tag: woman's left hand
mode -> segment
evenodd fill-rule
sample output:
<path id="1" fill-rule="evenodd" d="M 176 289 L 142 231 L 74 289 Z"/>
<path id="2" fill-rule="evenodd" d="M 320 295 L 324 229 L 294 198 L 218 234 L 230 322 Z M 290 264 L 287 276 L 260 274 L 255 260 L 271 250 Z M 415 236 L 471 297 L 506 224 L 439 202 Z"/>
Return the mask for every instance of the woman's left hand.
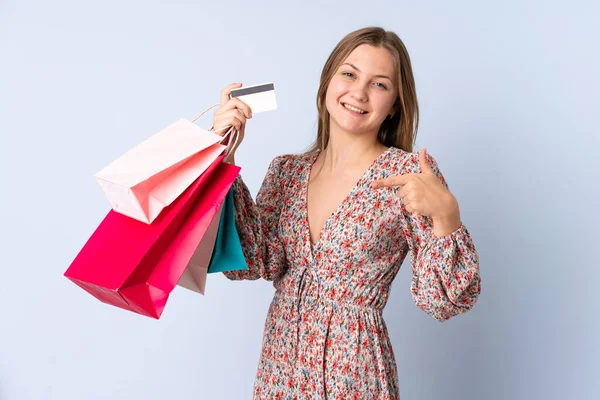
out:
<path id="1" fill-rule="evenodd" d="M 421 172 L 395 176 L 375 181 L 371 184 L 373 188 L 402 186 L 396 192 L 398 196 L 402 198 L 405 207 L 408 212 L 415 213 L 435 219 L 445 219 L 458 214 L 458 204 L 456 198 L 444 186 L 437 176 L 427 160 L 426 155 L 426 149 L 422 149 L 419 154 Z"/>

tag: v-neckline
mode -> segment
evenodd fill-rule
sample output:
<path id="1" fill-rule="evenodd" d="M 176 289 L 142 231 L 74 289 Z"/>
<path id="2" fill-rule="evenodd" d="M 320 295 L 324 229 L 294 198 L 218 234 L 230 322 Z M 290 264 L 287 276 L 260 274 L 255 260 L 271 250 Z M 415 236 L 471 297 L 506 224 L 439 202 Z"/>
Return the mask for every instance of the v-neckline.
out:
<path id="1" fill-rule="evenodd" d="M 389 147 L 378 155 L 360 177 L 348 193 L 328 217 L 323 225 L 315 242 L 313 243 L 311 236 L 311 231 L 308 212 L 308 192 L 309 182 L 313 167 L 316 160 L 321 151 L 318 151 L 309 158 L 304 172 L 303 189 L 303 206 L 305 235 L 312 254 L 317 247 L 321 242 L 323 237 L 332 221 L 346 204 L 350 200 L 366 178 L 370 174 L 372 170 L 378 163 L 380 159 L 393 148 Z"/>

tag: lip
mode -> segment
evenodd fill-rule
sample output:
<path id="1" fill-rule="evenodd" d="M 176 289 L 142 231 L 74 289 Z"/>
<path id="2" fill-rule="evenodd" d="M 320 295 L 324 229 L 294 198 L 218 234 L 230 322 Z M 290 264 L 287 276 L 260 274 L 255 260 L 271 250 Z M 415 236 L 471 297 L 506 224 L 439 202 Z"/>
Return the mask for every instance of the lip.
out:
<path id="1" fill-rule="evenodd" d="M 340 102 L 340 104 L 344 109 L 352 114 L 352 115 L 361 116 L 367 115 L 369 112 L 359 107 L 357 107 L 349 103 Z M 346 104 L 358 109 L 365 111 L 363 114 L 356 113 L 348 109 L 343 105 Z"/>

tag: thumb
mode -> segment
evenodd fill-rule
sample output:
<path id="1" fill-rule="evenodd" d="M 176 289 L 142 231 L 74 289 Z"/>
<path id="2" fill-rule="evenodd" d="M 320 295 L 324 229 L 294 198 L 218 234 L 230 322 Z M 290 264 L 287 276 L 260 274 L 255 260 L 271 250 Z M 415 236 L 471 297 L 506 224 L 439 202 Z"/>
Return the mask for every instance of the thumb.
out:
<path id="1" fill-rule="evenodd" d="M 221 106 L 228 102 L 230 99 L 231 89 L 236 89 L 242 87 L 242 83 L 232 83 L 222 90 L 221 95 Z"/>
<path id="2" fill-rule="evenodd" d="M 421 173 L 432 173 L 434 172 L 428 160 L 427 159 L 427 151 L 424 147 L 419 153 L 419 158 Z"/>

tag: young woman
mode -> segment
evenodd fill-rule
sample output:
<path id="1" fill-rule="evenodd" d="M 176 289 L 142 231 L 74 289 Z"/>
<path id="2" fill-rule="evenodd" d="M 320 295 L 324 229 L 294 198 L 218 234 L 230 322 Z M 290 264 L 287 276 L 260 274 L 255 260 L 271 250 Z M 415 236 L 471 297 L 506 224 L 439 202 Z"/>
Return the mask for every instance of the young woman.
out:
<path id="1" fill-rule="evenodd" d="M 473 308 L 481 291 L 478 256 L 470 235 L 460 218 L 457 200 L 450 192 L 435 160 L 423 150 L 412 154 L 418 123 L 418 106 L 410 60 L 405 46 L 396 34 L 379 28 L 366 28 L 350 33 L 338 43 L 324 66 L 317 98 L 319 119 L 317 139 L 312 149 L 301 155 L 278 156 L 271 162 L 255 203 L 240 176 L 234 184 L 235 220 L 249 270 L 224 273 L 231 280 L 263 278 L 274 282 L 276 292 L 268 312 L 261 355 L 254 387 L 254 399 L 399 399 L 397 368 L 382 313 L 389 296 L 391 284 L 407 254 L 411 252 L 412 270 L 411 294 L 417 306 L 437 320 L 443 321 Z M 238 99 L 229 99 L 230 90 L 242 84 L 232 84 L 223 90 L 220 108 L 214 113 L 214 130 L 233 125 L 242 136 L 252 110 Z"/>

